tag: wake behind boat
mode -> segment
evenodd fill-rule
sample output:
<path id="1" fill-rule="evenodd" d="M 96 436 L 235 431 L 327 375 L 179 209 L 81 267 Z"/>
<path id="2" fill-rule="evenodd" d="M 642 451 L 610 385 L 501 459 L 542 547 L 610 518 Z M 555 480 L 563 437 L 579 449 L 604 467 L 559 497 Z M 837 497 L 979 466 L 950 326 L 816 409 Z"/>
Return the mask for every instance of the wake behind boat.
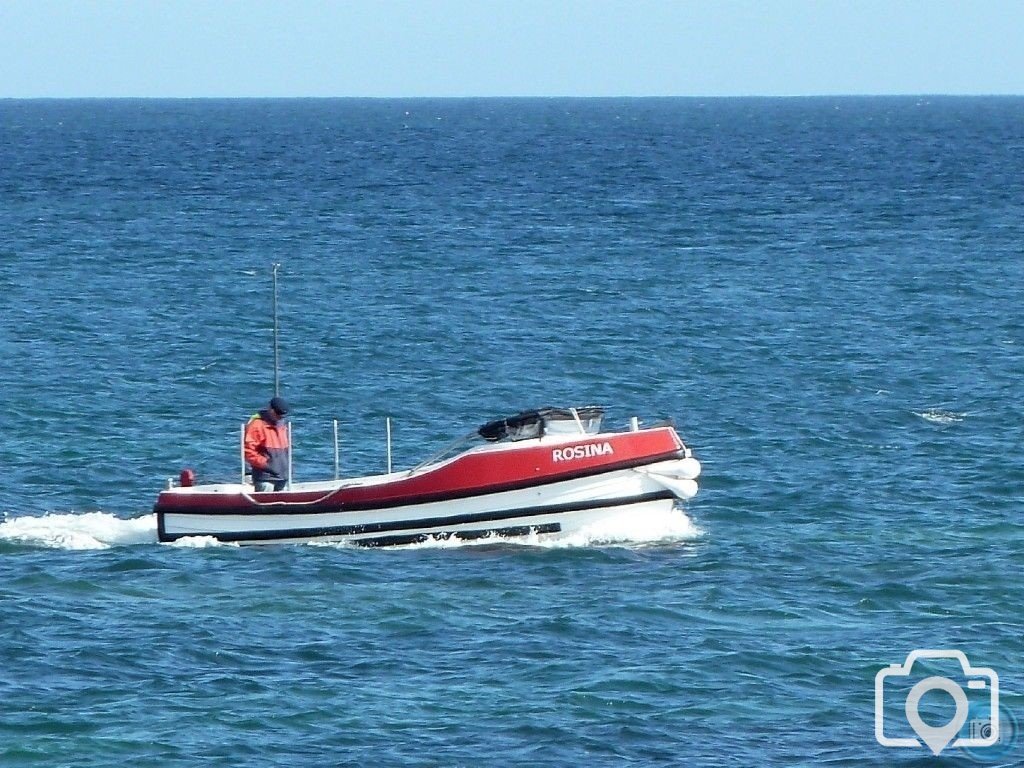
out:
<path id="1" fill-rule="evenodd" d="M 642 428 L 634 418 L 628 431 L 602 432 L 603 408 L 541 408 L 487 423 L 444 452 L 406 471 L 337 480 L 292 483 L 283 491 L 257 493 L 249 482 L 191 485 L 187 473 L 182 473 L 183 483 L 163 490 L 155 506 L 160 542 L 200 536 L 245 544 L 277 542 L 346 542 L 363 546 L 387 546 L 450 538 L 477 539 L 492 536 L 511 537 L 572 532 L 615 515 L 667 512 L 677 500 L 694 497 L 701 467 L 669 422 Z"/>

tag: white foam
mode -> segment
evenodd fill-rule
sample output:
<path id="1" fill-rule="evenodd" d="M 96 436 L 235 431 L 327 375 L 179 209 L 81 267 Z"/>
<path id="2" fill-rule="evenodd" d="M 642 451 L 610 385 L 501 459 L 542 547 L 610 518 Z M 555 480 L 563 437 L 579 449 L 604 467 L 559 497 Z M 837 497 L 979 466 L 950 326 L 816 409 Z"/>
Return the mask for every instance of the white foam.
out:
<path id="1" fill-rule="evenodd" d="M 551 541 L 551 546 L 570 547 L 582 547 L 600 545 L 624 545 L 628 546 L 662 544 L 690 541 L 705 536 L 705 531 L 697 526 L 682 510 L 674 508 L 664 512 L 638 515 L 630 513 L 605 518 L 575 532 L 555 536 Z"/>
<path id="2" fill-rule="evenodd" d="M 914 414 L 930 422 L 940 424 L 947 424 L 961 422 L 968 414 L 933 408 L 921 412 L 913 411 Z"/>
<path id="3" fill-rule="evenodd" d="M 500 544 L 518 545 L 554 549 L 606 546 L 636 547 L 677 543 L 691 541 L 705 535 L 705 531 L 693 523 L 681 509 L 672 509 L 665 512 L 640 514 L 630 513 L 609 517 L 574 531 L 551 534 L 538 534 L 534 532 L 525 536 L 505 537 L 494 535 L 476 539 L 465 540 L 454 537 L 428 540 L 423 542 L 400 546 L 392 549 L 438 549 Z"/>
<path id="4" fill-rule="evenodd" d="M 47 514 L 41 517 L 29 516 L 9 518 L 0 523 L 0 541 L 59 549 L 76 550 L 105 549 L 112 546 L 153 543 L 157 540 L 156 516 L 152 514 L 126 520 L 104 512 L 92 512 L 80 514 Z"/>
<path id="5" fill-rule="evenodd" d="M 664 512 L 613 516 L 571 532 L 510 537 L 490 536 L 478 539 L 464 540 L 453 537 L 445 539 L 430 539 L 425 542 L 401 546 L 394 549 L 438 549 L 500 544 L 520 545 L 555 549 L 602 546 L 619 546 L 632 547 L 683 542 L 701 538 L 706 533 L 697 526 L 679 508 Z M 51 514 L 8 518 L 0 523 L 0 541 L 64 550 L 90 550 L 129 545 L 157 543 L 156 517 L 153 513 L 126 520 L 101 511 L 77 514 Z M 240 545 L 222 542 L 211 536 L 193 536 L 178 539 L 171 545 L 184 548 L 202 548 Z M 313 546 L 354 547 L 351 543 L 310 542 Z"/>
<path id="6" fill-rule="evenodd" d="M 204 548 L 230 546 L 235 547 L 241 546 L 235 542 L 223 542 L 212 536 L 186 536 L 171 542 L 171 546 L 186 548 Z"/>

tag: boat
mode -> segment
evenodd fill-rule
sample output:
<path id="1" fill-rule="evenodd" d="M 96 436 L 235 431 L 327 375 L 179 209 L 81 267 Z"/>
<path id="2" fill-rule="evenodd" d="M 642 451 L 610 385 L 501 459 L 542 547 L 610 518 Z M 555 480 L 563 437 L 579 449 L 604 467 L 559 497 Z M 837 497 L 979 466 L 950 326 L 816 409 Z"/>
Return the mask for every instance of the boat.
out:
<path id="1" fill-rule="evenodd" d="M 171 542 L 187 537 L 205 537 L 242 544 L 286 542 L 344 542 L 361 546 L 390 546 L 449 539 L 471 540 L 492 537 L 547 537 L 576 531 L 613 516 L 668 512 L 678 501 L 694 497 L 701 467 L 670 421 L 642 426 L 636 417 L 621 431 L 603 431 L 604 408 L 594 406 L 533 409 L 487 423 L 413 468 L 375 475 L 310 482 L 290 482 L 284 490 L 258 493 L 244 476 L 234 483 L 195 484 L 192 470 L 185 470 L 159 494 L 155 507 L 159 541 Z"/>

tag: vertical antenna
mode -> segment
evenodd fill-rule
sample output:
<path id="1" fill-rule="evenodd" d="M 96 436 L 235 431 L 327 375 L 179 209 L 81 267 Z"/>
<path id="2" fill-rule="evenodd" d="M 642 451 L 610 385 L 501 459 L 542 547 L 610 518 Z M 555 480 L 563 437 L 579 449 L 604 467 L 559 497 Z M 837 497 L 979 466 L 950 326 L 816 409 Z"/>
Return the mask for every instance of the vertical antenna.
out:
<path id="1" fill-rule="evenodd" d="M 272 265 L 273 273 L 273 331 L 274 337 L 273 341 L 274 347 L 274 396 L 280 396 L 279 369 L 279 338 L 278 315 L 278 283 L 277 276 L 280 266 L 279 262 Z"/>

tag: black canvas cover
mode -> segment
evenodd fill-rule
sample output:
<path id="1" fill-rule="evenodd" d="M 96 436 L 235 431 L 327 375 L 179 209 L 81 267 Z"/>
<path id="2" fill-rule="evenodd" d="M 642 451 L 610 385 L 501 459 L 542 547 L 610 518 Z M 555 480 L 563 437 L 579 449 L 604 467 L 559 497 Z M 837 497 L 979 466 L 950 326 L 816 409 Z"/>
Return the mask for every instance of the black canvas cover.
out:
<path id="1" fill-rule="evenodd" d="M 571 409 L 547 407 L 538 409 L 523 411 L 513 416 L 488 422 L 478 429 L 478 434 L 486 440 L 495 442 L 505 438 L 519 440 L 539 437 L 544 434 L 545 424 L 556 421 L 577 421 Z M 593 419 L 600 421 L 604 412 L 599 406 L 586 406 L 575 409 L 581 422 L 587 422 Z"/>

